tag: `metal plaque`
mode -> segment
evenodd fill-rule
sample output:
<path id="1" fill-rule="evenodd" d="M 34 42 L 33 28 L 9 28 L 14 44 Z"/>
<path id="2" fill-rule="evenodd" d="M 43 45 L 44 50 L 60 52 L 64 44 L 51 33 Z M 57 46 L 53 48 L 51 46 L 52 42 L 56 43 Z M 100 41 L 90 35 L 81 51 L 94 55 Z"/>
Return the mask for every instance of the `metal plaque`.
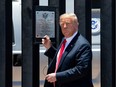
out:
<path id="1" fill-rule="evenodd" d="M 38 38 L 42 38 L 46 35 L 47 35 L 51 38 L 55 38 L 55 12 L 53 11 L 36 11 L 36 35 L 35 33 L 37 39 Z"/>

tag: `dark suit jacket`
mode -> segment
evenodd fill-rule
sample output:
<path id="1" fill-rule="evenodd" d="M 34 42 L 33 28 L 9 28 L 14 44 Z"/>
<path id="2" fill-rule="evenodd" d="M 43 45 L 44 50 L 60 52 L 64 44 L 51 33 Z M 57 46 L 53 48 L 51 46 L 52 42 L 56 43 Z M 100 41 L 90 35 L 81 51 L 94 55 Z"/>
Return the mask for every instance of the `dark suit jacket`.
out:
<path id="1" fill-rule="evenodd" d="M 60 63 L 58 69 L 56 73 L 56 76 L 57 80 L 55 84 L 57 85 L 54 87 L 93 87 L 92 81 L 91 70 L 91 64 L 92 56 L 91 47 L 87 40 L 81 35 L 78 33 L 72 40 L 68 46 L 65 50 L 65 52 L 64 52 Z M 49 73 L 53 73 L 55 70 L 56 58 L 58 51 L 61 45 L 58 48 L 58 49 L 55 49 L 53 46 L 45 52 L 45 55 L 49 57 L 49 58 L 53 58 L 53 59 L 49 65 L 47 74 Z M 46 81 L 45 82 L 44 87 L 53 87 L 53 84 Z"/>

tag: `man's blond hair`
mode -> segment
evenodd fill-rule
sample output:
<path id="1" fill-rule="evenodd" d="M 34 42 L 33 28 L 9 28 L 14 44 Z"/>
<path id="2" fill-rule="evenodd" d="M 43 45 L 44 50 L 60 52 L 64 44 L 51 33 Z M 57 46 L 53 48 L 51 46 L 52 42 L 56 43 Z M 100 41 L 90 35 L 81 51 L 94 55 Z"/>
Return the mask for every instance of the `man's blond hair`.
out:
<path id="1" fill-rule="evenodd" d="M 76 14 L 72 13 L 65 13 L 60 16 L 60 20 L 63 18 L 71 18 L 75 23 L 79 24 L 78 21 L 78 16 L 77 18 Z"/>

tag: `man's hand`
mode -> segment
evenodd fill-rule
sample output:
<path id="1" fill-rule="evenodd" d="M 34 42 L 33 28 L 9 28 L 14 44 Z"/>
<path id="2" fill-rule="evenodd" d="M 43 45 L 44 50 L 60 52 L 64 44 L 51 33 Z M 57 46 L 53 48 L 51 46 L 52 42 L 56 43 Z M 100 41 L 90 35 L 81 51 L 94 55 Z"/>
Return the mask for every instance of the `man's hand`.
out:
<path id="1" fill-rule="evenodd" d="M 43 46 L 47 48 L 48 50 L 51 46 L 51 41 L 49 36 L 45 35 L 42 40 L 42 42 Z"/>
<path id="2" fill-rule="evenodd" d="M 56 73 L 51 73 L 47 75 L 46 76 L 46 80 L 51 83 L 55 82 L 56 80 Z"/>

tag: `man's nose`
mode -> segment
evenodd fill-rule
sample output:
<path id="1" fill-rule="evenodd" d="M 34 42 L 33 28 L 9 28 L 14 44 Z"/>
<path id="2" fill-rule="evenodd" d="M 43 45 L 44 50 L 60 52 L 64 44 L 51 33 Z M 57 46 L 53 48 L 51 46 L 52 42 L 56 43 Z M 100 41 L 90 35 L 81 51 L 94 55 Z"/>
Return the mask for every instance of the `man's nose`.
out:
<path id="1" fill-rule="evenodd" d="M 65 22 L 63 26 L 65 29 L 67 26 L 67 24 Z"/>

